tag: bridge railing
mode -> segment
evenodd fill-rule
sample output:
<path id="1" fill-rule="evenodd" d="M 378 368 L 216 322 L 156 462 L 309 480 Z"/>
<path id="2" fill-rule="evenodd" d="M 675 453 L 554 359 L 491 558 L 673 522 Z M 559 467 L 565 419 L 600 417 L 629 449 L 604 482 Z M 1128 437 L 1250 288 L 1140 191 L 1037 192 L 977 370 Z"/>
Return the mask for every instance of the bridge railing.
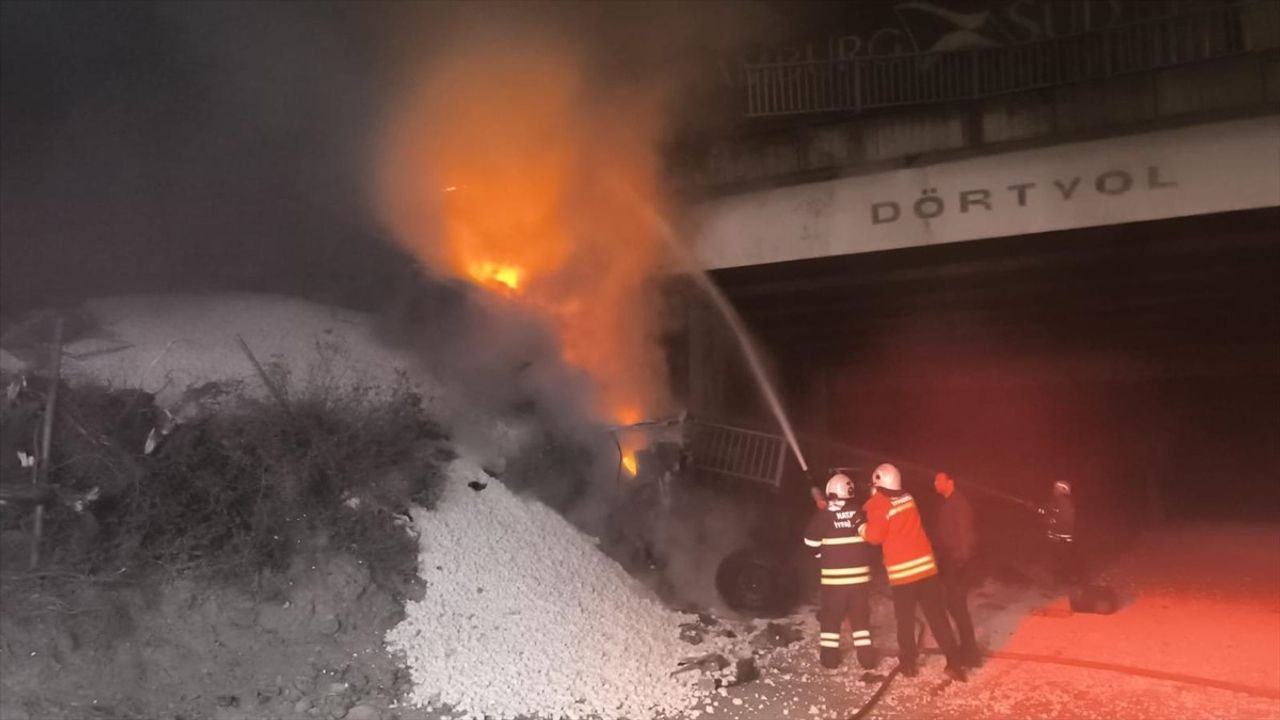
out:
<path id="1" fill-rule="evenodd" d="M 953 51 L 793 62 L 748 63 L 745 67 L 746 112 L 749 118 L 827 112 L 860 112 L 872 109 L 972 99 L 1148 71 L 1239 54 L 1251 50 L 1246 39 L 1246 24 L 1255 12 L 1280 14 L 1280 2 L 1268 7 L 1269 1 L 1228 3 L 1213 8 L 1073 35 L 1020 44 Z"/>

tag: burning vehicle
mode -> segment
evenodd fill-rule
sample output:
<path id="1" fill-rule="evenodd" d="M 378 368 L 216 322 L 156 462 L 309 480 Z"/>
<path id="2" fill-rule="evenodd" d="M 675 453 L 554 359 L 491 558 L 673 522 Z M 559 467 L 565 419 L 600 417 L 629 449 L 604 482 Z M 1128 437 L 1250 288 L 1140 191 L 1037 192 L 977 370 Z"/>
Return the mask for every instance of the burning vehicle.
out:
<path id="1" fill-rule="evenodd" d="M 612 536 L 608 544 L 620 561 L 634 571 L 651 573 L 662 595 L 670 566 L 682 560 L 672 555 L 681 552 L 714 552 L 714 587 L 722 604 L 747 616 L 772 617 L 786 615 L 804 600 L 810 584 L 806 582 L 812 559 L 799 539 L 814 509 L 810 496 L 811 482 L 781 435 L 686 415 L 613 428 L 619 455 L 619 477 L 625 496 L 609 525 Z M 858 503 L 869 497 L 868 477 L 874 460 L 837 443 L 815 438 L 806 440 L 805 445 L 822 464 L 813 466 L 851 471 L 857 477 Z M 687 542 L 675 547 L 663 542 L 663 524 L 679 524 L 688 532 L 701 533 L 694 548 Z M 727 546 L 709 535 L 724 532 L 726 525 L 735 530 Z M 850 467 L 850 459 L 863 461 Z"/>

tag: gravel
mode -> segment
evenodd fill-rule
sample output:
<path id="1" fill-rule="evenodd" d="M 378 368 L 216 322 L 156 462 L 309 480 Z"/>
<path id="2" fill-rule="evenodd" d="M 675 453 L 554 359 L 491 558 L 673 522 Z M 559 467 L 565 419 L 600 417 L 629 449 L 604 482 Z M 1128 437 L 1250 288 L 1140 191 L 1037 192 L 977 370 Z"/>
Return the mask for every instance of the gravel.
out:
<path id="1" fill-rule="evenodd" d="M 682 659 L 715 651 L 733 656 L 732 640 L 712 636 L 695 648 L 679 640 L 680 626 L 698 618 L 668 610 L 594 546 L 594 542 L 545 506 L 513 494 L 469 460 L 459 459 L 450 466 L 442 500 L 434 513 L 418 512 L 414 518 L 421 540 L 420 573 L 427 583 L 423 599 L 406 605 L 406 619 L 388 634 L 388 646 L 405 657 L 414 684 L 409 699 L 412 704 L 449 709 L 465 717 L 502 719 L 521 717 L 590 718 L 648 718 L 685 711 L 705 696 L 707 684 L 698 689 L 699 670 L 671 675 Z M 472 481 L 489 484 L 481 493 L 466 487 Z"/>

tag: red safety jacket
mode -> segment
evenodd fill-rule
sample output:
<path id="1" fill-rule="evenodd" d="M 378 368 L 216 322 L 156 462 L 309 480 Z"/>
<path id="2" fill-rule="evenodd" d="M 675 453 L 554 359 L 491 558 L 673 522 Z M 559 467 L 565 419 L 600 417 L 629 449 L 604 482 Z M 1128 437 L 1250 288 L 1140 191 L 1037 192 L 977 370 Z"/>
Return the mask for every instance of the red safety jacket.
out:
<path id="1" fill-rule="evenodd" d="M 931 544 L 924 530 L 919 510 L 913 497 L 905 491 L 892 491 L 878 489 L 864 505 L 866 516 L 864 536 L 869 543 L 882 545 L 883 560 L 890 585 L 905 585 L 936 575 L 938 571 Z"/>

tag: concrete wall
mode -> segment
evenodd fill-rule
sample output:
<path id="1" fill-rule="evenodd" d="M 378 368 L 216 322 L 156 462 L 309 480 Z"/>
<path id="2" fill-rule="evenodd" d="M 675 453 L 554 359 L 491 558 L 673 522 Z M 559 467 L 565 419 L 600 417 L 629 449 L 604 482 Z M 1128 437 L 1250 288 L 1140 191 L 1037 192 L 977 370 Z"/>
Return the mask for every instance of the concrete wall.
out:
<path id="1" fill-rule="evenodd" d="M 1267 207 L 1280 206 L 1280 113 L 1261 117 L 998 153 L 829 180 L 753 191 L 717 198 L 701 206 L 700 224 L 694 236 L 695 253 L 706 268 L 728 268 L 1062 230 Z"/>
<path id="2" fill-rule="evenodd" d="M 782 185 L 1026 147 L 1188 124 L 1204 119 L 1251 115 L 1280 107 L 1280 46 L 1280 31 L 1261 21 L 1250 40 L 1256 53 L 1088 84 L 1072 85 L 960 104 L 939 105 L 820 124 L 788 127 L 700 143 L 678 151 L 672 168 L 677 185 L 692 196 L 714 195 L 757 187 Z"/>

